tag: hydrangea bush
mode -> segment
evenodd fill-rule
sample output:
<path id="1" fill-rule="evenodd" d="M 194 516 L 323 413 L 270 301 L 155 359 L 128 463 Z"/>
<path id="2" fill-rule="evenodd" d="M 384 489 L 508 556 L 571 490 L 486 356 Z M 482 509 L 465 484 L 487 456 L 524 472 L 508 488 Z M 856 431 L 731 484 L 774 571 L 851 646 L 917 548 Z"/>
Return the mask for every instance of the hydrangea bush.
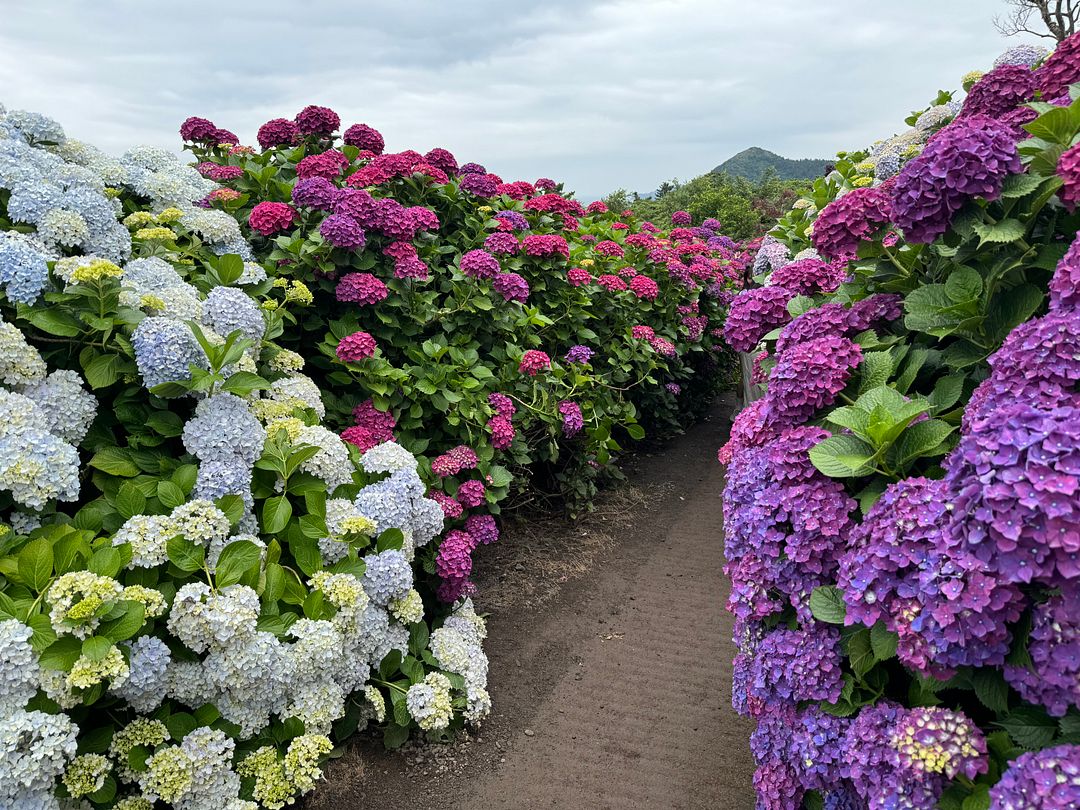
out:
<path id="1" fill-rule="evenodd" d="M 733 706 L 759 723 L 752 740 L 760 808 L 940 808 L 948 810 L 1074 808 L 1080 801 L 1080 301 L 1080 215 L 1080 37 L 1071 37 L 1052 54 L 1026 46 L 1005 53 L 989 73 L 971 76 L 963 102 L 946 92 L 907 120 L 909 129 L 860 152 L 840 153 L 835 169 L 785 215 L 762 244 L 752 268 L 759 286 L 734 297 L 723 334 L 735 350 L 755 353 L 754 371 L 766 384 L 765 395 L 740 413 L 719 459 L 728 465 L 724 511 L 731 608 L 736 618 Z"/>
<path id="2" fill-rule="evenodd" d="M 421 477 L 431 469 L 385 431 L 361 448 L 326 427 L 327 400 L 284 334 L 310 316 L 313 293 L 301 280 L 268 276 L 231 211 L 207 207 L 205 200 L 236 204 L 235 193 L 213 181 L 235 173 L 186 166 L 170 152 L 137 147 L 116 160 L 66 136 L 59 124 L 32 112 L 0 114 L 0 806 L 25 808 L 282 808 L 313 788 L 336 744 L 368 723 L 382 729 L 388 746 L 400 745 L 414 728 L 437 737 L 488 714 L 485 624 L 461 589 L 440 599 L 434 571 L 446 514 Z M 243 153 L 232 134 L 195 120 L 185 124 L 189 137 L 211 139 L 224 152 Z M 466 535 L 477 543 L 494 540 L 495 526 L 474 515 Z M 326 114 L 316 110 L 295 122 L 301 133 L 325 126 Z M 368 354 L 369 342 L 357 338 L 353 351 Z M 471 504 L 484 498 L 475 485 L 466 496 Z M 478 462 L 457 454 L 459 469 Z"/>
<path id="3" fill-rule="evenodd" d="M 741 275 L 746 253 L 719 233 L 715 219 L 694 229 L 684 211 L 665 229 L 597 203 L 584 207 L 549 179 L 508 182 L 475 163 L 462 163 L 446 150 L 388 152 L 381 134 L 366 124 L 347 126 L 328 110 L 315 130 L 300 125 L 309 108 L 292 119 L 274 119 L 258 130 L 259 152 L 226 147 L 186 123 L 180 132 L 206 174 L 225 178 L 222 192 L 203 201 L 211 210 L 235 213 L 257 257 L 279 284 L 303 283 L 314 294 L 314 306 L 287 319 L 279 344 L 308 357 L 308 372 L 325 393 L 326 423 L 362 450 L 391 437 L 419 457 L 421 473 L 458 533 L 430 570 L 443 578 L 442 594 L 451 601 L 469 590 L 470 553 L 478 544 L 467 521 L 498 513 L 507 497 L 558 493 L 573 511 L 587 506 L 602 475 L 615 473 L 611 458 L 628 440 L 680 427 L 730 375 L 731 355 L 717 338 L 729 290 Z M 446 461 L 456 453 L 468 461 Z"/>

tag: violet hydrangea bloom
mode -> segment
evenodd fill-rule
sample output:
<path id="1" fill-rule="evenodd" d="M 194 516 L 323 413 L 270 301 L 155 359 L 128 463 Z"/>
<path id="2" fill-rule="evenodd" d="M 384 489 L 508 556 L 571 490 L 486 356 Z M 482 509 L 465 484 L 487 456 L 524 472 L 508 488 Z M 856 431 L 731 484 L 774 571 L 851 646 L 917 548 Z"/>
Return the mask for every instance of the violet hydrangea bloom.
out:
<path id="1" fill-rule="evenodd" d="M 855 254 L 860 244 L 871 239 L 891 220 L 891 203 L 887 191 L 879 186 L 854 189 L 828 204 L 819 214 L 814 223 L 812 238 L 813 245 L 823 257 L 832 260 Z"/>
<path id="2" fill-rule="evenodd" d="M 470 535 L 476 539 L 478 543 L 487 545 L 499 539 L 499 533 L 494 516 L 487 514 L 476 514 L 468 517 L 465 523 L 466 529 Z"/>
<path id="3" fill-rule="evenodd" d="M 833 403 L 837 394 L 844 389 L 851 374 L 862 360 L 862 348 L 847 338 L 827 336 L 793 346 L 778 357 L 777 363 L 770 375 L 767 395 L 769 419 L 779 425 L 794 426 L 806 422 L 820 409 Z"/>
<path id="4" fill-rule="evenodd" d="M 905 165 L 892 188 L 891 197 L 893 220 L 903 231 L 909 241 L 928 244 L 946 232 L 956 212 L 973 197 L 997 200 L 1006 176 L 1020 172 L 1022 168 L 1016 147 L 1016 140 L 1008 127 L 984 115 L 975 115 L 956 121 L 941 130 L 920 154 Z"/>
<path id="5" fill-rule="evenodd" d="M 793 346 L 826 336 L 847 337 L 852 330 L 850 312 L 842 303 L 830 301 L 805 312 L 795 318 L 782 328 L 776 343 L 776 351 L 779 356 Z"/>
<path id="6" fill-rule="evenodd" d="M 294 186 L 291 194 L 292 202 L 298 207 L 329 211 L 333 210 L 342 192 L 327 178 L 319 176 L 313 176 L 298 180 Z"/>
<path id="7" fill-rule="evenodd" d="M 528 282 L 517 273 L 505 272 L 494 276 L 493 289 L 507 301 L 517 301 L 523 303 L 527 300 L 530 292 Z"/>
<path id="8" fill-rule="evenodd" d="M 1025 603 L 1018 588 L 982 571 L 982 563 L 961 551 L 947 548 L 942 536 L 949 519 L 948 489 L 944 482 L 915 477 L 890 485 L 858 526 L 851 532 L 847 550 L 840 560 L 838 582 L 847 605 L 846 624 L 861 623 L 869 627 L 880 621 L 898 636 L 898 657 L 904 664 L 924 674 L 948 677 L 960 666 L 1001 665 L 1007 657 L 1011 636 L 1007 624 L 1019 619 Z"/>
<path id="9" fill-rule="evenodd" d="M 578 344 L 571 347 L 565 355 L 566 361 L 572 363 L 588 364 L 595 353 L 590 347 Z"/>
<path id="10" fill-rule="evenodd" d="M 1078 233 L 1064 257 L 1059 263 L 1049 285 L 1050 298 L 1049 305 L 1051 310 L 1080 308 L 1080 233 Z"/>
<path id="11" fill-rule="evenodd" d="M 847 275 L 846 265 L 842 263 L 830 264 L 816 258 L 805 258 L 787 264 L 773 272 L 769 284 L 784 288 L 796 294 L 810 295 L 820 292 L 834 292 Z"/>
<path id="12" fill-rule="evenodd" d="M 378 303 L 386 298 L 389 290 L 381 280 L 369 273 L 349 273 L 341 278 L 338 282 L 335 294 L 338 301 L 369 305 Z"/>
<path id="13" fill-rule="evenodd" d="M 319 232 L 324 241 L 333 246 L 356 251 L 360 250 L 366 245 L 366 236 L 364 230 L 355 219 L 343 214 L 332 214 L 324 219 L 320 225 Z"/>
<path id="14" fill-rule="evenodd" d="M 584 425 L 582 412 L 580 406 L 575 402 L 566 400 L 558 403 L 557 409 L 562 418 L 563 423 L 562 428 L 564 436 L 568 437 L 572 437 L 581 431 Z"/>
<path id="15" fill-rule="evenodd" d="M 1063 810 L 1080 806 L 1080 745 L 1059 745 L 1038 751 L 1025 752 L 1010 763 L 1009 767 L 1002 775 L 1000 781 L 990 789 L 991 810 Z"/>
<path id="16" fill-rule="evenodd" d="M 731 303 L 723 329 L 725 341 L 736 351 L 750 352 L 764 336 L 777 327 L 786 323 L 792 318 L 787 310 L 787 304 L 795 294 L 782 287 L 770 286 L 741 291 Z"/>
<path id="17" fill-rule="evenodd" d="M 766 634 L 757 650 L 752 671 L 751 694 L 767 702 L 779 700 L 790 702 L 817 700 L 833 702 L 839 699 L 843 683 L 840 633 L 835 627 L 819 624 L 797 630 L 777 629 Z"/>
<path id="18" fill-rule="evenodd" d="M 1058 193 L 1060 199 L 1068 211 L 1073 212 L 1080 201 L 1080 144 L 1069 148 L 1058 158 L 1057 173 L 1063 184 Z"/>
<path id="19" fill-rule="evenodd" d="M 484 249 L 490 253 L 498 255 L 513 255 L 519 252 L 521 246 L 517 239 L 513 234 L 501 231 L 492 234 L 485 239 L 484 244 Z"/>
<path id="20" fill-rule="evenodd" d="M 475 249 L 467 252 L 461 256 L 460 267 L 463 274 L 470 277 L 481 279 L 490 279 L 495 277 L 501 270 L 498 260 L 485 250 Z"/>
<path id="21" fill-rule="evenodd" d="M 1070 707 L 1080 707 L 1080 597 L 1074 589 L 1053 597 L 1035 608 L 1033 624 L 1027 647 L 1032 663 L 1031 667 L 1012 665 L 1005 667 L 1005 679 L 1030 703 L 1045 706 L 1050 714 L 1057 717 L 1065 716 Z"/>
<path id="22" fill-rule="evenodd" d="M 897 751 L 900 770 L 910 779 L 912 775 L 928 776 L 939 775 L 951 780 L 961 774 L 971 780 L 988 769 L 986 741 L 982 733 L 965 714 L 940 707 L 920 707 L 907 710 L 892 727 L 889 742 L 890 746 Z"/>
<path id="23" fill-rule="evenodd" d="M 980 79 L 968 93 L 960 114 L 961 118 L 976 115 L 984 115 L 997 119 L 1033 98 L 1036 87 L 1036 74 L 1026 66 L 1007 64 L 996 67 Z"/>

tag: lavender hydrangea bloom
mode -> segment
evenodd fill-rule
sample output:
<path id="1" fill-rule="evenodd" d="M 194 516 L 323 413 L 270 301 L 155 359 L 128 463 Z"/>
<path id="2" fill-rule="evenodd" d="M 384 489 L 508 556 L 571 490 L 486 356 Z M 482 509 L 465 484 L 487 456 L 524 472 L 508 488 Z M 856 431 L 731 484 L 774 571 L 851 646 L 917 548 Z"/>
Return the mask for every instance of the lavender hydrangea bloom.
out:
<path id="1" fill-rule="evenodd" d="M 1052 716 L 1063 717 L 1071 707 L 1080 707 L 1080 595 L 1072 590 L 1053 596 L 1034 610 L 1032 629 L 1027 647 L 1032 663 L 1031 667 L 1010 665 L 1005 668 L 1005 678 L 1028 702 L 1045 706 Z"/>
<path id="2" fill-rule="evenodd" d="M 517 273 L 505 272 L 495 276 L 493 283 L 494 290 L 502 296 L 507 302 L 514 301 L 525 302 L 528 298 L 530 290 L 527 281 Z"/>
<path id="3" fill-rule="evenodd" d="M 364 230 L 358 222 L 350 216 L 342 214 L 331 214 L 322 221 L 319 230 L 320 235 L 329 244 L 343 249 L 357 251 L 362 249 L 366 243 L 366 235 Z"/>
<path id="4" fill-rule="evenodd" d="M 827 336 L 793 346 L 778 357 L 777 363 L 770 374 L 767 397 L 767 419 L 776 425 L 792 426 L 804 423 L 823 407 L 833 403 L 837 394 L 844 389 L 850 376 L 862 359 L 861 347 L 847 338 Z"/>
<path id="5" fill-rule="evenodd" d="M 332 211 L 342 192 L 329 180 L 319 175 L 298 180 L 292 190 L 291 197 L 294 204 L 299 208 L 310 208 L 318 210 Z"/>
<path id="6" fill-rule="evenodd" d="M 750 352 L 763 337 L 775 328 L 788 322 L 792 318 L 787 310 L 787 303 L 794 297 L 794 293 L 782 287 L 771 286 L 746 290 L 738 294 L 731 303 L 723 329 L 724 339 L 735 351 Z"/>
<path id="7" fill-rule="evenodd" d="M 948 543 L 972 554 L 1005 581 L 1021 583 L 1035 581 L 1053 586 L 1080 577 L 1080 500 L 1080 463 L 1076 449 L 1076 438 L 1080 433 L 1080 407 L 1065 407 L 1041 410 L 1026 404 L 1007 404 L 971 421 L 959 444 L 945 460 L 946 481 L 954 494 L 954 517 L 948 533 Z"/>
<path id="8" fill-rule="evenodd" d="M 182 436 L 185 448 L 202 461 L 219 460 L 234 456 L 251 465 L 261 455 L 266 433 L 245 402 L 233 394 L 220 393 L 200 402 L 196 408 L 195 415 L 184 427 Z"/>
<path id="9" fill-rule="evenodd" d="M 237 330 L 241 331 L 241 336 L 258 344 L 262 340 L 266 327 L 262 312 L 254 301 L 243 291 L 236 288 L 219 286 L 211 290 L 203 304 L 203 319 L 206 325 L 221 335 L 226 336 Z"/>
<path id="10" fill-rule="evenodd" d="M 776 354 L 781 354 L 793 346 L 826 336 L 845 337 L 852 331 L 851 320 L 848 309 L 839 302 L 831 301 L 802 313 L 782 328 L 776 344 Z"/>
<path id="11" fill-rule="evenodd" d="M 752 271 L 755 276 L 763 273 L 773 271 L 790 261 L 790 252 L 786 245 L 771 235 L 766 235 L 755 257 Z"/>
<path id="12" fill-rule="evenodd" d="M 1071 244 L 1069 249 L 1058 265 L 1049 286 L 1050 294 L 1050 310 L 1075 309 L 1080 306 L 1080 233 L 1078 233 Z"/>
<path id="13" fill-rule="evenodd" d="M 205 354 L 187 325 L 167 317 L 147 317 L 140 322 L 133 333 L 132 340 L 137 366 L 147 389 L 164 383 L 191 379 L 190 365 L 208 369 L 209 364 Z"/>
<path id="14" fill-rule="evenodd" d="M 906 237 L 910 242 L 929 243 L 946 232 L 955 214 L 966 202 L 977 196 L 989 200 L 997 199 L 1006 176 L 1022 171 L 1015 138 L 1008 127 L 984 115 L 975 115 L 957 121 L 940 131 L 919 156 L 907 163 L 896 180 L 891 195 L 893 221 L 903 230 Z"/>
<path id="15" fill-rule="evenodd" d="M 777 629 L 767 634 L 757 650 L 752 671 L 751 694 L 766 702 L 781 700 L 792 702 L 807 700 L 822 700 L 833 702 L 839 699 L 843 682 L 839 631 L 834 627 L 818 624 L 811 627 L 797 630 Z"/>
<path id="16" fill-rule="evenodd" d="M 566 361 L 572 363 L 588 364 L 595 353 L 591 348 L 583 345 L 574 345 L 569 349 L 565 355 Z"/>
<path id="17" fill-rule="evenodd" d="M 1024 753 L 1012 762 L 999 781 L 990 791 L 991 810 L 1063 810 L 1080 806 L 1080 745 L 1060 745 L 1038 751 Z"/>
<path id="18" fill-rule="evenodd" d="M 529 223 L 527 218 L 519 212 L 511 210 L 506 210 L 495 213 L 495 217 L 505 223 L 514 231 L 524 231 L 529 229 Z"/>
<path id="19" fill-rule="evenodd" d="M 899 637 L 898 656 L 902 662 L 922 673 L 948 677 L 960 666 L 1000 665 L 1009 651 L 1011 636 L 1006 625 L 1019 619 L 1024 603 L 1019 589 L 983 572 L 981 563 L 962 551 L 948 548 L 942 536 L 949 519 L 948 488 L 944 482 L 915 477 L 889 486 L 850 536 L 848 548 L 840 560 L 838 581 L 848 607 L 845 623 L 872 626 L 880 620 Z"/>
<path id="20" fill-rule="evenodd" d="M 1008 49 L 997 58 L 994 63 L 995 69 L 1004 65 L 1019 65 L 1030 68 L 1048 56 L 1050 52 L 1045 47 L 1029 44 L 1021 44 Z"/>

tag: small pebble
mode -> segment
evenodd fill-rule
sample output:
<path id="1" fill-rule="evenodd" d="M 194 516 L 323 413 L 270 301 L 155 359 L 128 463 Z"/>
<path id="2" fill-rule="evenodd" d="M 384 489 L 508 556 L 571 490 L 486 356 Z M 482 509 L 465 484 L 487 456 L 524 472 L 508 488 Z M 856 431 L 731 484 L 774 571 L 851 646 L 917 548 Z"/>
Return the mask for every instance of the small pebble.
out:
<path id="1" fill-rule="evenodd" d="M 533 737 L 534 735 L 534 731 L 530 729 L 525 729 L 524 732 L 525 736 L 529 737 Z"/>

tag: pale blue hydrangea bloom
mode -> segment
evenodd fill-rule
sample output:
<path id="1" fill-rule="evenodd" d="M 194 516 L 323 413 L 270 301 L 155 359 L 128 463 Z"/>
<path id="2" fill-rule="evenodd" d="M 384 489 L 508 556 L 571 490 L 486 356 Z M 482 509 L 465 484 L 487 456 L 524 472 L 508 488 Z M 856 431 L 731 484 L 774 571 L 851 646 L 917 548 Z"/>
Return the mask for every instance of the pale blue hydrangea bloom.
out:
<path id="1" fill-rule="evenodd" d="M 190 366 L 197 366 L 207 370 L 209 364 L 205 354 L 187 325 L 167 317 L 154 316 L 143 319 L 133 332 L 132 341 L 135 352 L 137 366 L 147 388 L 152 388 L 162 383 L 189 380 L 191 376 Z"/>
<path id="2" fill-rule="evenodd" d="M 63 773 L 67 764 L 76 754 L 78 727 L 63 713 L 53 715 L 38 711 L 27 712 L 19 710 L 5 717 L 0 726 L 0 799 L 0 806 L 13 808 L 38 806 L 44 808 L 55 806 L 54 792 L 56 779 Z"/>
<path id="3" fill-rule="evenodd" d="M 255 258 L 254 254 L 249 244 L 240 236 L 227 242 L 211 243 L 209 246 L 214 254 L 220 256 L 231 254 L 239 255 L 246 262 L 254 262 Z"/>
<path id="4" fill-rule="evenodd" d="M 410 521 L 414 543 L 418 547 L 426 544 L 441 534 L 443 530 L 445 521 L 445 514 L 440 506 L 436 501 L 426 498 L 419 498 L 414 501 Z"/>
<path id="5" fill-rule="evenodd" d="M 33 304 L 38 299 L 48 283 L 48 268 L 45 256 L 17 236 L 5 234 L 0 239 L 0 283 L 4 288 L 9 299 L 18 303 Z"/>
<path id="6" fill-rule="evenodd" d="M 28 344 L 20 330 L 15 326 L 0 319 L 0 383 L 10 386 L 23 386 L 42 381 L 46 378 L 47 370 L 43 359 L 36 349 Z"/>
<path id="7" fill-rule="evenodd" d="M 412 498 L 397 487 L 388 479 L 366 486 L 357 494 L 354 503 L 359 513 L 376 523 L 376 535 L 389 529 L 396 528 L 404 530 L 411 527 L 412 507 Z"/>
<path id="8" fill-rule="evenodd" d="M 38 143 L 47 142 L 57 144 L 63 143 L 65 139 L 65 134 L 61 125 L 52 119 L 37 112 L 13 110 L 6 113 L 3 120 L 6 126 L 15 130 L 30 143 Z"/>
<path id="9" fill-rule="evenodd" d="M 254 500 L 251 488 L 252 480 L 252 465 L 246 462 L 238 456 L 232 456 L 200 462 L 193 497 L 212 501 L 228 495 L 238 495 L 242 497 L 245 505 L 250 509 L 254 507 Z"/>
<path id="10" fill-rule="evenodd" d="M 412 569 L 403 552 L 399 550 L 387 550 L 382 552 L 365 556 L 366 570 L 362 580 L 364 589 L 372 601 L 381 606 L 386 606 L 392 599 L 404 597 L 412 587 L 413 583 Z"/>
<path id="11" fill-rule="evenodd" d="M 52 500 L 74 501 L 78 498 L 80 461 L 78 453 L 74 447 L 48 432 L 35 428 L 28 428 L 21 431 L 8 433 L 0 438 L 0 490 L 8 490 L 16 502 L 32 509 L 42 509 Z"/>
<path id="12" fill-rule="evenodd" d="M 0 716 L 4 716 L 25 708 L 27 702 L 36 694 L 40 672 L 37 659 L 29 643 L 33 631 L 16 619 L 0 621 Z"/>
<path id="13" fill-rule="evenodd" d="M 202 674 L 212 695 L 211 700 L 226 719 L 239 725 L 242 737 L 248 737 L 260 731 L 269 724 L 271 715 L 284 713 L 289 688 L 295 683 L 295 672 L 286 646 L 270 633 L 258 632 L 224 648 L 212 650 L 202 662 Z"/>
<path id="14" fill-rule="evenodd" d="M 1042 61 L 1050 54 L 1049 50 L 1041 46 L 1032 44 L 1021 44 L 1010 48 L 996 59 L 993 66 L 997 68 L 1006 65 L 1017 65 L 1025 67 L 1031 67 Z"/>
<path id="15" fill-rule="evenodd" d="M 235 283 L 242 285 L 250 285 L 257 284 L 267 279 L 266 271 L 261 265 L 253 261 L 244 261 L 244 269 L 241 275 Z"/>
<path id="16" fill-rule="evenodd" d="M 320 479 L 326 483 L 328 491 L 332 494 L 338 486 L 352 483 L 355 469 L 348 452 L 347 446 L 339 435 L 321 426 L 305 426 L 300 432 L 295 444 L 316 446 L 320 448 L 319 452 L 302 462 L 299 469 Z"/>
<path id="17" fill-rule="evenodd" d="M 417 461 L 413 455 L 396 442 L 388 441 L 374 446 L 362 454 L 360 462 L 364 470 L 370 473 L 389 473 L 407 469 L 416 469 Z"/>
<path id="18" fill-rule="evenodd" d="M 203 322 L 213 330 L 226 337 L 236 330 L 240 331 L 244 337 L 253 341 L 257 344 L 262 340 L 266 326 L 262 312 L 254 301 L 244 291 L 231 287 L 215 287 L 208 295 L 203 304 Z"/>
<path id="19" fill-rule="evenodd" d="M 129 647 L 129 657 L 130 676 L 118 687 L 112 687 L 110 691 L 127 702 L 137 713 L 146 714 L 155 710 L 165 696 L 167 670 L 170 662 L 170 652 L 166 644 L 160 639 L 154 636 L 144 636 L 124 645 Z"/>
<path id="20" fill-rule="evenodd" d="M 213 209 L 189 208 L 180 219 L 180 224 L 199 235 L 206 243 L 231 244 L 242 239 L 241 233 L 236 219 L 223 211 Z"/>
<path id="21" fill-rule="evenodd" d="M 85 389 L 77 372 L 70 370 L 53 371 L 45 380 L 24 387 L 22 393 L 36 404 L 44 417 L 46 430 L 72 444 L 81 442 L 97 414 L 98 400 Z"/>
<path id="22" fill-rule="evenodd" d="M 133 555 L 128 568 L 142 567 L 149 568 L 163 564 L 167 559 L 167 541 L 177 533 L 172 524 L 166 516 L 134 515 L 126 521 L 114 535 L 111 543 L 115 546 L 129 544 Z"/>
<path id="23" fill-rule="evenodd" d="M 231 393 L 219 393 L 200 402 L 196 407 L 194 417 L 188 421 L 184 427 L 182 436 L 185 448 L 202 461 L 222 460 L 235 456 L 252 465 L 261 455 L 266 435 L 265 430 L 251 412 L 246 402 Z"/>
<path id="24" fill-rule="evenodd" d="M 325 406 L 321 398 L 321 393 L 317 385 L 307 376 L 299 374 L 273 381 L 267 395 L 269 399 L 287 404 L 294 407 L 309 408 L 313 410 L 321 420 L 325 415 Z"/>

